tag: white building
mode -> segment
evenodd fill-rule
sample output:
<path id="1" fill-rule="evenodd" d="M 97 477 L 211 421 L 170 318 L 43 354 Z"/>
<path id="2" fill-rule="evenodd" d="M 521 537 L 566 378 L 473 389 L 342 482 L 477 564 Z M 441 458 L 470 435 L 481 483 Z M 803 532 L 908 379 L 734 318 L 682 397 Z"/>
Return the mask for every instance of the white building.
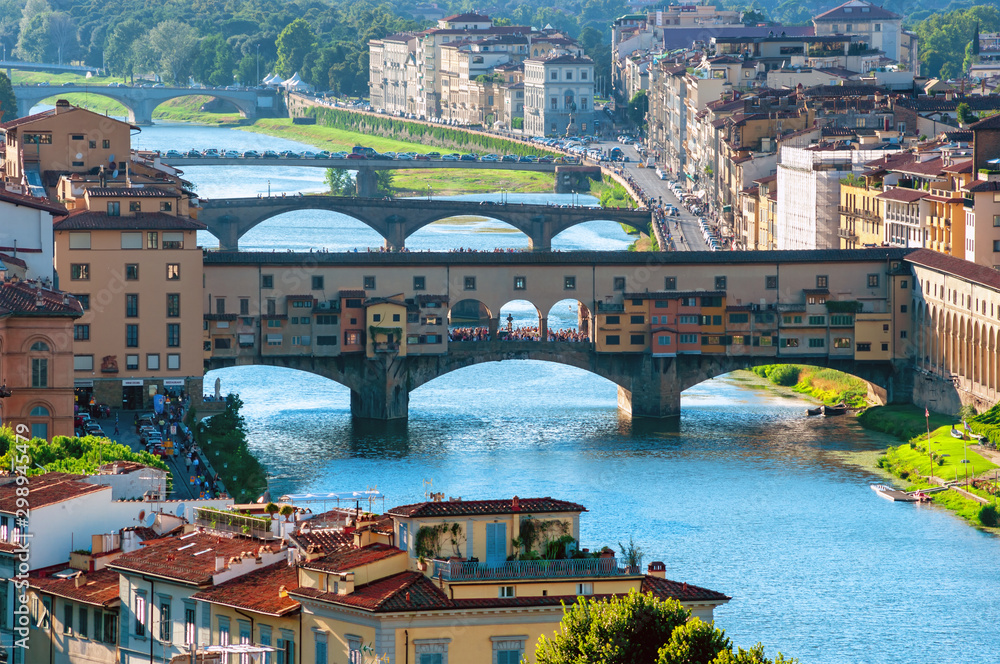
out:
<path id="1" fill-rule="evenodd" d="M 781 162 L 777 168 L 777 186 L 778 194 L 777 217 L 775 226 L 777 250 L 804 249 L 838 249 L 840 244 L 837 234 L 840 223 L 839 207 L 840 189 L 840 180 L 852 171 L 852 149 L 835 150 L 814 146 L 800 148 L 783 146 L 781 150 Z"/>
<path id="2" fill-rule="evenodd" d="M 595 116 L 593 105 L 595 88 L 594 83 L 594 63 L 589 57 L 565 54 L 525 59 L 524 88 L 524 130 L 531 135 L 569 135 L 594 131 Z"/>
<path id="3" fill-rule="evenodd" d="M 925 242 L 926 230 L 922 228 L 921 219 L 925 217 L 921 208 L 927 205 L 920 202 L 929 195 L 928 191 L 898 187 L 888 189 L 876 197 L 884 201 L 884 217 L 886 240 L 891 247 L 922 248 Z"/>
<path id="4" fill-rule="evenodd" d="M 898 61 L 907 57 L 901 52 L 902 17 L 877 5 L 861 0 L 847 0 L 849 1 L 820 14 L 812 19 L 817 37 L 836 35 L 857 35 L 873 49 L 883 50 L 887 58 Z"/>
<path id="5" fill-rule="evenodd" d="M 0 260 L 8 268 L 10 277 L 16 274 L 51 284 L 53 279 L 54 238 L 52 228 L 54 218 L 67 214 L 65 208 L 48 200 L 13 193 L 0 188 Z"/>

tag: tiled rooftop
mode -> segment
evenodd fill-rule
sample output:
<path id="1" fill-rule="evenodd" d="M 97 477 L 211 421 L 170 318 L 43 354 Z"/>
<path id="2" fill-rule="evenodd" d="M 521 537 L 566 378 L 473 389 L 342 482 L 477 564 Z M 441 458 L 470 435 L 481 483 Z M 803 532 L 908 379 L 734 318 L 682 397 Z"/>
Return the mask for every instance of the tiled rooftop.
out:
<path id="1" fill-rule="evenodd" d="M 56 472 L 51 472 L 29 478 L 28 488 L 30 493 L 31 509 L 36 510 L 43 507 L 59 503 L 80 496 L 101 491 L 108 491 L 110 496 L 110 488 L 106 486 L 93 484 L 83 481 L 83 475 L 79 475 Z M 0 512 L 15 513 L 17 509 L 17 497 L 16 492 L 18 486 L 12 479 L 5 484 L 0 485 Z"/>
<path id="2" fill-rule="evenodd" d="M 206 228 L 205 224 L 186 217 L 169 215 L 161 212 L 135 213 L 129 216 L 111 216 L 103 211 L 80 210 L 56 221 L 53 226 L 55 231 L 76 230 L 202 230 Z"/>
<path id="3" fill-rule="evenodd" d="M 450 501 L 444 502 L 425 502 L 395 507 L 386 512 L 391 516 L 416 518 L 423 517 L 488 515 L 497 514 L 530 513 L 581 512 L 587 511 L 583 505 L 546 497 L 544 498 L 517 498 L 518 509 L 515 509 L 513 500 Z"/>
<path id="4" fill-rule="evenodd" d="M 216 556 L 222 556 L 227 563 L 231 558 L 247 554 L 254 555 L 262 548 L 273 550 L 272 545 L 246 537 L 226 537 L 204 533 L 198 533 L 180 537 L 170 537 L 150 542 L 140 550 L 125 554 L 114 561 L 111 566 L 124 572 L 128 571 L 159 576 L 194 585 L 208 585 L 216 572 Z"/>
<path id="5" fill-rule="evenodd" d="M 344 572 L 396 556 L 405 555 L 405 551 L 386 544 L 378 543 L 359 548 L 344 548 L 338 549 L 317 560 L 301 563 L 306 568 L 338 573 Z"/>
<path id="6" fill-rule="evenodd" d="M 918 249 L 906 256 L 907 262 L 938 270 L 958 277 L 996 289 L 1000 289 L 1000 272 L 989 267 L 983 266 L 938 252 L 926 249 Z"/>
<path id="7" fill-rule="evenodd" d="M 29 586 L 45 593 L 68 599 L 76 602 L 103 607 L 109 607 L 115 605 L 119 602 L 119 572 L 106 568 L 98 571 L 81 574 L 79 586 L 77 577 L 65 579 L 52 576 L 32 574 L 29 581 Z"/>
<path id="8" fill-rule="evenodd" d="M 262 568 L 194 594 L 192 598 L 234 608 L 277 616 L 281 616 L 293 613 L 299 608 L 299 602 L 287 595 L 282 597 L 281 588 L 289 592 L 298 588 L 298 571 L 296 567 L 282 564 L 276 564 Z"/>

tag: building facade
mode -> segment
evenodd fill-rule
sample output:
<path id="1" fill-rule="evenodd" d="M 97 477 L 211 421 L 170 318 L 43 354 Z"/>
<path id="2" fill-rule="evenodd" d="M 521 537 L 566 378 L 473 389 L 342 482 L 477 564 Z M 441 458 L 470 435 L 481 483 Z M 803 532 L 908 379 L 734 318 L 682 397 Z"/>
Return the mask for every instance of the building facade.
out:
<path id="1" fill-rule="evenodd" d="M 525 59 L 524 64 L 524 130 L 534 136 L 583 134 L 594 131 L 595 112 L 593 107 L 594 93 L 594 63 L 589 57 L 565 54 Z"/>

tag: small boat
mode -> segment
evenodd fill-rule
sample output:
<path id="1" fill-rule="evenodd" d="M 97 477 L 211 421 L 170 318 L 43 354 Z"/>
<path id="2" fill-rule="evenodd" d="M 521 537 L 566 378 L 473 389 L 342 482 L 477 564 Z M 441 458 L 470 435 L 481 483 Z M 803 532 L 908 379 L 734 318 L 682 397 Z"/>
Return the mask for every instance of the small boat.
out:
<path id="1" fill-rule="evenodd" d="M 822 414 L 823 410 L 823 406 L 819 407 L 806 409 L 806 414 L 809 416 L 816 416 Z"/>
<path id="2" fill-rule="evenodd" d="M 950 431 L 951 436 L 961 440 L 965 440 L 965 436 L 963 432 L 953 427 L 952 427 Z"/>
<path id="3" fill-rule="evenodd" d="M 846 405 L 842 402 L 832 406 L 822 406 L 824 416 L 829 416 L 842 415 L 846 413 L 848 409 Z"/>
<path id="4" fill-rule="evenodd" d="M 869 487 L 880 497 L 895 502 L 916 502 L 920 499 L 907 493 L 882 484 L 876 484 Z"/>

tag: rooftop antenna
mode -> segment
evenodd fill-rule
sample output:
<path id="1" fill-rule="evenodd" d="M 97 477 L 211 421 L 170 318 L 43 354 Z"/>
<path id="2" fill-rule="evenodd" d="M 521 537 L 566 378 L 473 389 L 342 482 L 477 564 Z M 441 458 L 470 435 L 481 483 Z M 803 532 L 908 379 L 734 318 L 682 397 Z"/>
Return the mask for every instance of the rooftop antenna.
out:
<path id="1" fill-rule="evenodd" d="M 432 498 L 431 494 L 431 490 L 433 483 L 433 479 L 424 479 L 423 484 L 425 488 L 425 498 L 430 499 Z"/>

